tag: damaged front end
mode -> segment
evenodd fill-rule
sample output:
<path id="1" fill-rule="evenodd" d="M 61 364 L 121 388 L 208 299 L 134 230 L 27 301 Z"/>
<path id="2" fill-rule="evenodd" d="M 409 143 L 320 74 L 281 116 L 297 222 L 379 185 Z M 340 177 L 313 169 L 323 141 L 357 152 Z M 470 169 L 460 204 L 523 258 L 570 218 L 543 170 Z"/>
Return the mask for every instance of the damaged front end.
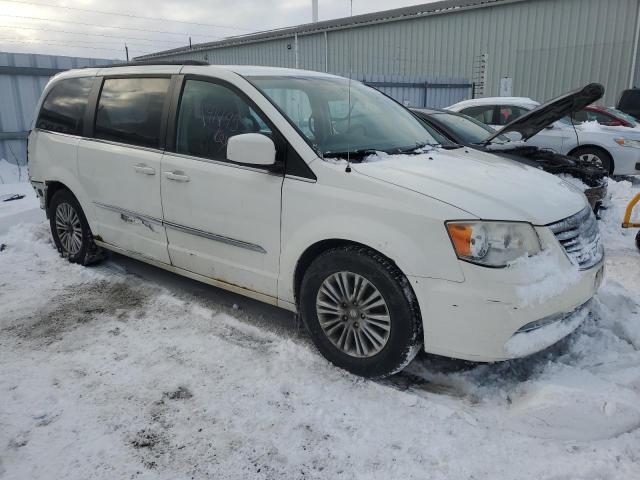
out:
<path id="1" fill-rule="evenodd" d="M 547 172 L 556 175 L 566 174 L 579 180 L 586 186 L 584 193 L 595 213 L 600 209 L 607 193 L 607 173 L 605 169 L 594 163 L 570 157 L 532 146 L 520 145 L 513 148 L 502 148 L 498 151 L 491 152 L 541 169 Z"/>

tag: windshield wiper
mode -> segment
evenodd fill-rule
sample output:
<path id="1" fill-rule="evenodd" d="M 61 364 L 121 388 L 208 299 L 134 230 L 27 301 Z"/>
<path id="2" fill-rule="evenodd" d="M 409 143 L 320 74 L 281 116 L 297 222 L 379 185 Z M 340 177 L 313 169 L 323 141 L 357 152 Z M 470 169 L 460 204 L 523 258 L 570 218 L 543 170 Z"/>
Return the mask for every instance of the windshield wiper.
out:
<path id="1" fill-rule="evenodd" d="M 424 152 L 416 151 L 428 147 L 436 147 L 440 146 L 439 144 L 425 143 L 416 143 L 415 145 L 407 147 L 401 147 L 393 150 L 388 153 L 399 154 L 419 154 Z"/>
<path id="2" fill-rule="evenodd" d="M 355 149 L 357 150 L 345 151 L 340 151 L 334 152 L 330 151 L 323 154 L 323 158 L 337 158 L 362 160 L 365 156 L 374 155 L 379 152 L 379 150 L 371 149 Z"/>
<path id="3" fill-rule="evenodd" d="M 454 143 L 450 143 L 448 144 L 444 144 L 440 145 L 440 147 L 446 150 L 451 150 L 463 148 L 464 146 L 460 144 Z"/>

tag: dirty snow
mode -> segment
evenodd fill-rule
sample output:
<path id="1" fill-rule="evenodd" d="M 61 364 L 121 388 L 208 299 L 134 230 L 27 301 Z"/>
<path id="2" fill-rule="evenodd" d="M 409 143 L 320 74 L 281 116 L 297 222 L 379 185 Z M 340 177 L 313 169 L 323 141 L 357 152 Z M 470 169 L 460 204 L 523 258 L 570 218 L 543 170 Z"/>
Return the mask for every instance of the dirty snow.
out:
<path id="1" fill-rule="evenodd" d="M 640 184 L 611 182 L 612 206 L 601 214 L 607 253 L 607 277 L 593 305 L 593 314 L 573 334 L 550 349 L 522 360 L 478 366 L 422 354 L 402 374 L 381 382 L 362 380 L 330 366 L 315 350 L 290 314 L 115 255 L 97 267 L 85 268 L 67 263 L 54 252 L 46 222 L 22 223 L 16 217 L 9 233 L 0 233 L 0 242 L 8 245 L 0 256 L 0 477 L 7 480 L 42 479 L 301 479 L 622 479 L 640 478 L 640 255 L 632 243 L 635 231 L 625 234 L 620 227 L 620 211 Z"/>

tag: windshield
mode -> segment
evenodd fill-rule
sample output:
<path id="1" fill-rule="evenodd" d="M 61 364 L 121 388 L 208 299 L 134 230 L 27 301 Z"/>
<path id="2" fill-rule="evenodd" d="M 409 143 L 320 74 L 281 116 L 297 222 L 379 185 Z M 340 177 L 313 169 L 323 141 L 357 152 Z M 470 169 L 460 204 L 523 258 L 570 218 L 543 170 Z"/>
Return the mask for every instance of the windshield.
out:
<path id="1" fill-rule="evenodd" d="M 355 81 L 351 81 L 351 91 L 349 95 L 349 81 L 343 78 L 323 77 L 294 77 L 290 76 L 268 77 L 248 77 L 248 79 L 273 102 L 288 119 L 306 138 L 320 156 L 353 152 L 384 151 L 390 153 L 415 149 L 420 147 L 439 143 L 408 110 L 376 90 Z"/>
<path id="2" fill-rule="evenodd" d="M 609 107 L 603 109 L 607 112 L 628 122 L 634 126 L 637 126 L 637 120 L 633 117 L 615 108 Z"/>
<path id="3" fill-rule="evenodd" d="M 462 138 L 465 143 L 479 144 L 484 142 L 488 137 L 495 134 L 496 130 L 472 118 L 465 116 L 446 113 L 437 113 L 433 115 L 435 120 L 439 122 L 452 131 L 458 136 Z M 493 140 L 502 143 L 510 141 L 505 135 L 500 135 Z"/>

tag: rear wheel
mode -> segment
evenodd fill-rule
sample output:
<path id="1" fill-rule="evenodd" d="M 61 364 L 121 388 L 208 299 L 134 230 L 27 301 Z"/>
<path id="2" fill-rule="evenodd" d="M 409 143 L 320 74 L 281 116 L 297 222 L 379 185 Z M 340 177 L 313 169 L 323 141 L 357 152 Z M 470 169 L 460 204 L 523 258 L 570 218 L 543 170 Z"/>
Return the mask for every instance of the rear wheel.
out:
<path id="1" fill-rule="evenodd" d="M 360 376 L 378 378 L 393 374 L 404 368 L 414 357 L 422 344 L 422 324 L 416 299 L 407 279 L 392 262 L 381 255 L 364 247 L 346 246 L 327 251 L 314 260 L 304 275 L 300 290 L 300 308 L 303 320 L 316 346 L 327 359 L 336 365 Z"/>
<path id="2" fill-rule="evenodd" d="M 56 246 L 61 255 L 71 262 L 86 265 L 99 261 L 103 257 L 102 252 L 94 243 L 91 231 L 83 211 L 74 195 L 69 190 L 60 190 L 54 194 L 50 202 L 48 213 L 52 235 Z"/>
<path id="3" fill-rule="evenodd" d="M 613 163 L 612 158 L 609 153 L 601 149 L 593 147 L 580 147 L 573 152 L 572 156 L 577 158 L 584 162 L 593 164 L 606 170 L 609 174 L 613 174 Z"/>

